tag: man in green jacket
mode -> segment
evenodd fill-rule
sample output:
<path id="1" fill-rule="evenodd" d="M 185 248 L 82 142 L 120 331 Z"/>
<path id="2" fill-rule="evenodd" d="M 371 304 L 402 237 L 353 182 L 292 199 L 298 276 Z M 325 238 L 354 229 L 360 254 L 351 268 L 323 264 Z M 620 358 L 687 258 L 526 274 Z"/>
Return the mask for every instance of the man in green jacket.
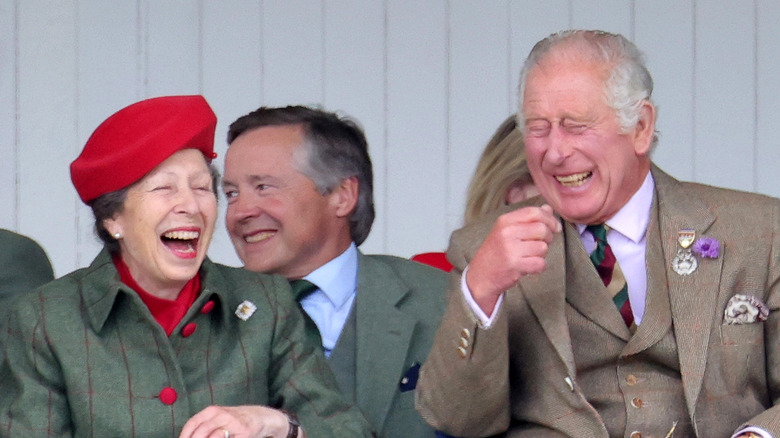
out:
<path id="1" fill-rule="evenodd" d="M 45 252 L 37 242 L 23 235 L 4 229 L 0 229 L 0 287 L 0 333 L 5 332 L 6 311 L 8 304 L 14 295 L 31 291 L 41 285 L 54 279 L 52 266 Z M 2 349 L 0 350 L 0 363 L 3 359 Z"/>
<path id="2" fill-rule="evenodd" d="M 344 394 L 359 406 L 379 437 L 433 437 L 436 432 L 423 422 L 413 407 L 418 369 L 427 356 L 445 304 L 446 273 L 399 257 L 362 254 L 357 248 L 367 237 L 374 218 L 372 169 L 364 133 L 354 122 L 323 110 L 296 106 L 280 108 L 261 108 L 238 119 L 230 126 L 223 187 L 228 202 L 226 224 L 237 252 L 248 270 L 280 274 L 292 281 L 294 291 L 306 279 L 309 290 L 297 297 L 310 323 L 311 342 L 321 347 Z"/>

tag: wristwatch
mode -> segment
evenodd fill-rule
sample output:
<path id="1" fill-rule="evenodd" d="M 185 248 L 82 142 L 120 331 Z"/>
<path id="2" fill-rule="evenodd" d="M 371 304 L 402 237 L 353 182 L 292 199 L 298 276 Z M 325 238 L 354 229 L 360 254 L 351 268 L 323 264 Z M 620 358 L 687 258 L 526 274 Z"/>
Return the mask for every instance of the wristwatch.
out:
<path id="1" fill-rule="evenodd" d="M 299 432 L 301 428 L 300 422 L 295 414 L 286 410 L 280 410 L 287 418 L 289 426 L 289 430 L 286 438 L 299 438 Z"/>

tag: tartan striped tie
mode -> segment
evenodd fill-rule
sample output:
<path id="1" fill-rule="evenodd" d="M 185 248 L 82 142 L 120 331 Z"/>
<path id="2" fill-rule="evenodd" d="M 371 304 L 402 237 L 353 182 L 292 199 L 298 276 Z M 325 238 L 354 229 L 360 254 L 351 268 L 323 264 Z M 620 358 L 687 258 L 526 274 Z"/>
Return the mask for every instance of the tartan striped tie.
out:
<path id="1" fill-rule="evenodd" d="M 303 299 L 315 292 L 318 288 L 315 284 L 303 279 L 299 279 L 295 280 L 291 280 L 290 284 L 292 288 L 293 294 L 298 304 L 299 309 L 303 314 L 305 321 L 305 326 L 306 340 L 310 343 L 317 349 L 322 349 L 322 341 L 320 333 L 316 324 L 302 307 L 301 302 Z"/>
<path id="2" fill-rule="evenodd" d="M 620 313 L 624 321 L 628 327 L 632 327 L 634 321 L 627 290 L 627 283 L 614 255 L 606 239 L 607 229 L 604 224 L 587 226 L 586 230 L 592 234 L 596 243 L 596 247 L 590 255 L 590 258 L 596 269 L 603 283 L 613 298 L 613 302 Z"/>

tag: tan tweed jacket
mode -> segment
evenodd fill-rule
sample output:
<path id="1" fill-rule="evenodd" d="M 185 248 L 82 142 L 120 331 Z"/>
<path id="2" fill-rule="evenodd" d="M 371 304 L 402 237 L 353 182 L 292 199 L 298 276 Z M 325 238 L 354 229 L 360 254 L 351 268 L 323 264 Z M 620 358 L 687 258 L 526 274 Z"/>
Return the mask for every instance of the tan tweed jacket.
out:
<path id="1" fill-rule="evenodd" d="M 728 437 L 743 424 L 754 424 L 780 437 L 780 408 L 775 407 L 780 395 L 780 271 L 780 201 L 772 198 L 678 181 L 653 166 L 657 199 L 650 226 L 660 230 L 659 241 L 647 241 L 648 285 L 668 290 L 685 400 L 697 437 Z M 453 233 L 448 256 L 455 266 L 450 301 L 429 357 L 423 367 L 418 388 L 417 408 L 433 427 L 459 437 L 488 436 L 505 432 L 512 437 L 537 436 L 608 437 L 599 412 L 592 406 L 577 384 L 577 366 L 573 358 L 571 338 L 564 313 L 567 269 L 563 233 L 557 234 L 549 249 L 546 272 L 527 277 L 507 293 L 497 320 L 490 329 L 482 329 L 460 294 L 460 275 L 492 226 L 492 219 Z M 721 245 L 719 258 L 699 260 L 699 266 L 691 275 L 679 275 L 670 267 L 679 247 L 678 230 L 693 229 L 698 235 L 718 239 Z M 767 322 L 731 326 L 724 322 L 724 309 L 735 294 L 754 295 L 770 309 Z"/>

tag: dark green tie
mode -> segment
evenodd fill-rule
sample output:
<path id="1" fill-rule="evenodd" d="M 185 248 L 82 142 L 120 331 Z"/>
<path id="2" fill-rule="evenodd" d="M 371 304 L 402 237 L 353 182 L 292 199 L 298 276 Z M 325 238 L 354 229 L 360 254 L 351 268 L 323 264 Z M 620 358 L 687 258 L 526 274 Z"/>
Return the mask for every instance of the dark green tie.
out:
<path id="1" fill-rule="evenodd" d="M 305 325 L 306 339 L 315 349 L 322 350 L 322 341 L 319 330 L 315 323 L 301 305 L 301 301 L 319 288 L 315 284 L 303 279 L 298 279 L 296 280 L 291 280 L 290 284 L 292 288 L 293 294 L 298 304 L 298 306 L 305 320 Z"/>
<path id="2" fill-rule="evenodd" d="M 604 284 L 613 298 L 615 304 L 627 326 L 632 328 L 633 320 L 633 315 L 627 291 L 627 283 L 606 238 L 607 229 L 605 224 L 587 226 L 586 230 L 592 233 L 597 246 L 589 256 Z"/>

